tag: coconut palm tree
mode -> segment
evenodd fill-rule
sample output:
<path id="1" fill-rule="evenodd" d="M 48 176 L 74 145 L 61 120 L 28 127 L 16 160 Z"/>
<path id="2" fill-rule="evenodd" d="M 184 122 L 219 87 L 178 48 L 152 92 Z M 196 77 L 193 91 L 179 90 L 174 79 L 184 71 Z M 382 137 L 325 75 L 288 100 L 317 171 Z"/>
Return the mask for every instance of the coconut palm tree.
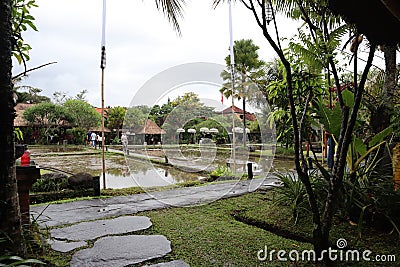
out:
<path id="1" fill-rule="evenodd" d="M 229 97 L 233 94 L 236 99 L 242 99 L 243 107 L 243 128 L 245 131 L 246 125 L 246 99 L 251 92 L 249 92 L 249 85 L 255 82 L 258 76 L 263 75 L 262 66 L 266 65 L 261 59 L 260 61 L 257 51 L 259 47 L 253 43 L 252 39 L 242 39 L 234 42 L 233 51 L 234 49 L 235 67 L 235 72 L 239 74 L 234 76 L 238 78 L 234 82 L 238 84 L 238 91 L 232 93 L 231 78 L 228 72 L 224 70 L 221 74 L 221 76 L 225 81 L 229 81 L 219 90 L 227 97 Z M 230 56 L 228 55 L 225 59 L 227 68 L 230 72 L 231 67 Z M 246 144 L 246 139 L 244 136 L 243 141 L 244 147 Z"/>

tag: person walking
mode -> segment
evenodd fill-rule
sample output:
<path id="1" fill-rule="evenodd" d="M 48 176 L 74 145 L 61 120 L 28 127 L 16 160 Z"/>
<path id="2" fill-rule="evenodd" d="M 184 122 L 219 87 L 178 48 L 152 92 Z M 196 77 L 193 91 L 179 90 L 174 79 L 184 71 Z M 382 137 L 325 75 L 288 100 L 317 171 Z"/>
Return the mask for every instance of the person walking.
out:
<path id="1" fill-rule="evenodd" d="M 101 134 L 101 137 L 98 133 L 97 138 L 97 143 L 99 148 L 102 148 L 102 144 L 103 138 Z"/>
<path id="2" fill-rule="evenodd" d="M 121 141 L 123 146 L 123 152 L 125 153 L 127 152 L 128 140 L 128 139 L 125 133 L 123 133 L 121 137 Z"/>
<path id="3" fill-rule="evenodd" d="M 91 142 L 91 136 L 92 132 L 89 130 L 87 133 L 85 141 L 88 146 L 90 146 Z"/>
<path id="4" fill-rule="evenodd" d="M 95 148 L 96 148 L 96 142 L 97 136 L 95 132 L 92 132 L 91 135 L 90 139 L 92 144 L 92 147 Z"/>

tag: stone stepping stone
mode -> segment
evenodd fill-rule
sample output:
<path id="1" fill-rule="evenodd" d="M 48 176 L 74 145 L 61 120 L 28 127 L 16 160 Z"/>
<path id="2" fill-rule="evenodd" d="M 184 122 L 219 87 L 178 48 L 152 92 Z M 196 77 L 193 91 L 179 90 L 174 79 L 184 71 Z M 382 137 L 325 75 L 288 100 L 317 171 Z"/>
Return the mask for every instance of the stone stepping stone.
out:
<path id="1" fill-rule="evenodd" d="M 54 250 L 65 253 L 73 250 L 77 248 L 83 247 L 87 245 L 87 242 L 84 241 L 70 242 L 55 240 L 48 239 L 47 242 L 51 247 Z"/>
<path id="2" fill-rule="evenodd" d="M 169 262 L 161 263 L 150 265 L 146 265 L 142 267 L 189 267 L 191 266 L 184 261 L 182 260 L 174 260 Z"/>
<path id="3" fill-rule="evenodd" d="M 137 231 L 142 230 L 149 228 L 152 224 L 149 217 L 143 216 L 123 216 L 117 218 L 105 220 L 100 220 L 88 222 L 84 222 L 73 225 L 68 227 L 52 229 L 50 232 L 52 238 L 60 240 L 79 241 L 91 240 L 108 235 L 124 234 Z"/>
<path id="4" fill-rule="evenodd" d="M 84 249 L 79 251 L 74 254 L 70 263 L 70 267 L 79 267 L 83 266 L 90 267 L 107 267 L 114 266 L 112 267 L 125 266 L 142 262 L 152 259 L 159 258 L 164 256 L 171 251 L 171 243 L 165 236 L 159 235 L 129 235 L 127 236 L 111 236 L 102 238 L 96 241 L 92 248 Z"/>

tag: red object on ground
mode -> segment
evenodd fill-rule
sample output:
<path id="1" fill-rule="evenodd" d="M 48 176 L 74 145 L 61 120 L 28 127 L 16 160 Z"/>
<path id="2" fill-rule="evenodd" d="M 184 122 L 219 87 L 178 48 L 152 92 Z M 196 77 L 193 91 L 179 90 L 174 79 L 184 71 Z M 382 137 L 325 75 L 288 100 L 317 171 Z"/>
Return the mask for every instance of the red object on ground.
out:
<path id="1" fill-rule="evenodd" d="M 30 165 L 30 151 L 28 150 L 27 149 L 21 157 L 21 166 L 26 166 Z"/>

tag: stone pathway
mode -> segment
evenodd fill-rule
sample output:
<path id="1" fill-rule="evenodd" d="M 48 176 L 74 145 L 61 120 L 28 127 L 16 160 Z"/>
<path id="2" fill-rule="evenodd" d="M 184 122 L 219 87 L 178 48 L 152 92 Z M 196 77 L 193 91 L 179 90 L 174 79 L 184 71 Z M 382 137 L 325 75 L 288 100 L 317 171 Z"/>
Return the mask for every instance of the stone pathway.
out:
<path id="1" fill-rule="evenodd" d="M 141 235 L 134 232 L 149 228 L 152 224 L 149 217 L 141 216 L 131 216 L 137 212 L 170 207 L 178 207 L 198 205 L 208 203 L 216 200 L 240 195 L 260 189 L 267 189 L 276 185 L 277 181 L 273 176 L 262 179 L 258 179 L 210 184 L 202 186 L 182 188 L 144 194 L 78 201 L 58 204 L 31 206 L 31 213 L 42 228 L 58 226 L 50 230 L 51 238 L 47 241 L 55 251 L 67 252 L 79 248 L 83 248 L 74 254 L 71 261 L 71 266 L 124 266 L 147 261 L 151 259 L 161 258 L 172 251 L 170 242 L 166 237 L 159 235 Z M 175 261 L 157 264 L 149 266 L 163 266 L 167 267 L 178 266 L 190 266 L 182 260 Z M 93 247 L 88 247 L 88 241 L 94 242 Z"/>
<path id="2" fill-rule="evenodd" d="M 151 259 L 163 257 L 164 256 L 171 251 L 170 241 L 165 236 L 159 235 L 129 235 L 127 236 L 110 236 L 102 238 L 95 242 L 94 247 L 81 250 L 74 254 L 71 261 L 71 267 L 93 266 L 94 267 L 125 266 L 131 264 L 140 263 Z"/>
<path id="3" fill-rule="evenodd" d="M 85 222 L 83 222 L 69 226 L 51 229 L 50 232 L 51 239 L 47 240 L 53 250 L 64 252 L 68 252 L 78 248 L 84 248 L 76 252 L 71 259 L 70 266 L 91 266 L 95 267 L 110 266 L 124 266 L 144 262 L 153 259 L 160 258 L 171 252 L 171 245 L 169 240 L 165 236 L 159 235 L 138 235 L 134 232 L 149 228 L 152 224 L 149 217 L 144 216 L 122 216 L 117 218 Z M 182 261 L 174 261 L 176 262 L 164 263 L 170 265 L 157 265 L 160 266 L 190 266 Z M 88 246 L 88 241 L 95 241 L 93 247 L 85 248 L 84 247 Z"/>
<path id="4" fill-rule="evenodd" d="M 100 220 L 89 222 L 84 222 L 70 226 L 62 228 L 55 228 L 50 231 L 51 236 L 59 240 L 78 241 L 93 240 L 103 236 L 121 234 L 125 234 L 149 228 L 152 224 L 149 218 L 144 216 L 124 216 L 116 218 L 107 220 Z"/>
<path id="5" fill-rule="evenodd" d="M 258 179 L 210 184 L 201 186 L 180 188 L 176 189 L 125 196 L 77 201 L 57 204 L 45 205 L 31 206 L 30 210 L 32 215 L 37 221 L 41 227 L 51 227 L 77 223 L 84 221 L 90 221 L 94 220 L 134 214 L 138 212 L 171 207 L 178 207 L 199 205 L 209 203 L 222 198 L 226 198 L 236 196 L 255 191 L 257 188 L 266 189 L 276 185 L 277 179 L 272 176 L 262 179 Z"/>

